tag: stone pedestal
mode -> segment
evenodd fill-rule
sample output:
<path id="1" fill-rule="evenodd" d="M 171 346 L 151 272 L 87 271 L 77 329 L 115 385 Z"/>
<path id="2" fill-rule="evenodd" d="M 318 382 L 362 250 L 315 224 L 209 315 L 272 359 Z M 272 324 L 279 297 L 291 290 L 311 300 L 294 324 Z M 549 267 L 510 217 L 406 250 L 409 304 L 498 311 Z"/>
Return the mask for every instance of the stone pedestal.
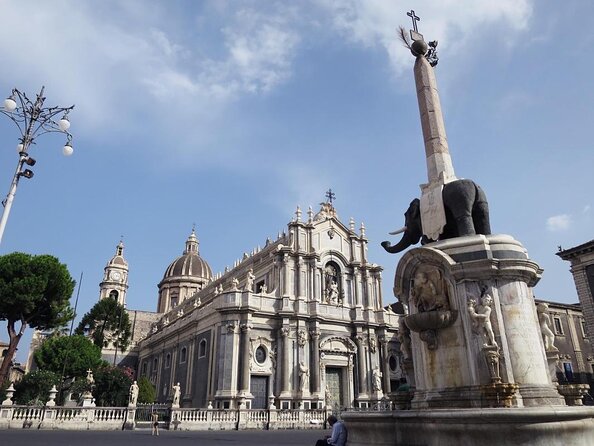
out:
<path id="1" fill-rule="evenodd" d="M 524 247 L 509 235 L 475 235 L 437 242 L 410 250 L 404 255 L 398 265 L 395 281 L 395 293 L 410 310 L 404 321 L 411 331 L 416 393 L 412 403 L 412 409 L 437 408 L 493 407 L 493 400 L 504 396 L 504 405 L 517 407 L 565 404 L 549 377 L 547 358 L 544 351 L 531 288 L 538 282 L 542 271 L 536 263 L 530 260 Z"/>
<path id="2" fill-rule="evenodd" d="M 559 368 L 559 362 L 560 358 L 558 350 L 551 350 L 546 352 L 546 356 L 547 360 L 549 376 L 553 383 L 558 383 L 557 372 Z"/>
<path id="3" fill-rule="evenodd" d="M 341 415 L 348 428 L 348 446 L 388 446 L 399 445 L 432 446 L 515 446 L 520 445 L 541 446 L 566 445 L 577 446 L 590 446 L 594 437 L 594 409 L 590 407 L 572 407 L 560 406 L 555 408 L 547 407 L 512 408 L 459 409 L 452 410 L 438 409 L 377 412 L 346 412 Z"/>
<path id="4" fill-rule="evenodd" d="M 565 398 L 565 401 L 568 406 L 583 406 L 583 398 L 590 388 L 589 384 L 566 384 L 564 385 L 559 385 L 558 388 L 559 393 Z"/>

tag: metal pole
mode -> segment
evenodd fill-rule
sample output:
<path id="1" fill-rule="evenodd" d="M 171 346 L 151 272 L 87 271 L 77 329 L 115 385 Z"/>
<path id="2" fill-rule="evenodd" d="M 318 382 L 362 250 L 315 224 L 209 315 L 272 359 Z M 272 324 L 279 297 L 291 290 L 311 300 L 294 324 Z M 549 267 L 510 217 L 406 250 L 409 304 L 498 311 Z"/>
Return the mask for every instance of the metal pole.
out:
<path id="1" fill-rule="evenodd" d="M 74 314 L 71 323 L 69 336 L 72 336 L 74 322 L 76 317 L 76 311 L 78 303 L 81 285 L 82 285 L 83 276 L 83 272 L 81 271 L 80 279 L 78 284 L 78 288 L 75 303 L 74 310 Z M 61 394 L 63 389 L 63 384 L 66 366 L 69 355 L 69 349 L 66 353 L 65 357 L 62 371 L 60 381 L 58 393 L 58 399 L 62 398 Z M 62 405 L 64 405 L 64 401 L 62 399 Z"/>
<path id="2" fill-rule="evenodd" d="M 26 152 L 22 151 L 24 152 L 20 152 L 16 170 L 12 180 L 8 195 L 3 203 L 4 208 L 0 222 L 0 245 L 2 240 L 3 235 L 11 208 L 14 198 L 19 180 L 21 175 L 21 171 L 23 164 L 27 157 Z"/>

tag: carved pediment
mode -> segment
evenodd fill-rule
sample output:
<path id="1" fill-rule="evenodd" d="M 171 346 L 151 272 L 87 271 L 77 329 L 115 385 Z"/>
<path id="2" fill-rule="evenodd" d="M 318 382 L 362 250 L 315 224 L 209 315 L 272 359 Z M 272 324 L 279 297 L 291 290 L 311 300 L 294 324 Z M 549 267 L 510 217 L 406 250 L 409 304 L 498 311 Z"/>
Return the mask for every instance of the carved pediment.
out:
<path id="1" fill-rule="evenodd" d="M 353 353 L 356 351 L 356 347 L 352 340 L 348 338 L 344 337 L 336 336 L 330 336 L 332 337 L 327 337 L 320 341 L 320 350 L 328 352 Z"/>

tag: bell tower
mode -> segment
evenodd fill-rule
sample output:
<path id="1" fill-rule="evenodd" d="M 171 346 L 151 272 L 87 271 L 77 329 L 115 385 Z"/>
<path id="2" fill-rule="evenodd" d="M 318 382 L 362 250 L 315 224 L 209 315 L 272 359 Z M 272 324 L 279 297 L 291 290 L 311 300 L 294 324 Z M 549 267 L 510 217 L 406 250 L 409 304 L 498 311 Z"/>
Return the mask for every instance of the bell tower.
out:
<path id="1" fill-rule="evenodd" d="M 115 298 L 120 304 L 124 305 L 126 301 L 126 294 L 128 287 L 128 264 L 123 255 L 124 247 L 123 241 L 121 239 L 116 248 L 115 254 L 107 264 L 104 270 L 104 276 L 102 281 L 100 284 L 100 300 L 106 298 Z"/>

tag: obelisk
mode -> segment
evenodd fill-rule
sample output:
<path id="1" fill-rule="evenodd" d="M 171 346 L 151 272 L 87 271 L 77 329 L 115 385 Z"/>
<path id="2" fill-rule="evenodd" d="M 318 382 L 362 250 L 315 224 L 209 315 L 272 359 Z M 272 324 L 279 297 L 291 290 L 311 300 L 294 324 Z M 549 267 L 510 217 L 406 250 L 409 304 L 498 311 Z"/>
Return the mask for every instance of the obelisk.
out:
<path id="1" fill-rule="evenodd" d="M 412 53 L 416 58 L 414 73 L 425 151 L 428 179 L 427 183 L 421 185 L 421 215 L 423 234 L 433 240 L 437 240 L 442 232 L 446 222 L 445 212 L 442 197 L 443 185 L 456 179 L 452 162 L 450 155 L 434 70 L 429 58 L 436 63 L 435 50 L 436 43 L 432 43 L 431 49 L 422 36 L 418 31 L 416 21 L 420 20 L 413 12 L 408 14 L 412 18 L 414 30 L 409 30 L 413 41 L 410 47 Z"/>

